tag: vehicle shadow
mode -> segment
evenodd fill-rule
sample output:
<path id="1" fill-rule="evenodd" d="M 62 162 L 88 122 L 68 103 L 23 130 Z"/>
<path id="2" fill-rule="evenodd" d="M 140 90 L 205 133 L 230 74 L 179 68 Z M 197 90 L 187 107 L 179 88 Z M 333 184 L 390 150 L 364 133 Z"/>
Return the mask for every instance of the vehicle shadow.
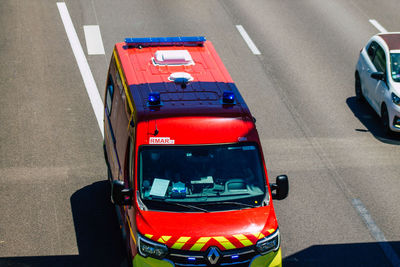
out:
<path id="1" fill-rule="evenodd" d="M 0 258 L 0 266 L 26 267 L 37 266 L 119 266 L 127 266 L 125 248 L 122 242 L 122 236 L 120 231 L 114 206 L 110 203 L 110 187 L 108 181 L 100 181 L 87 186 L 75 192 L 70 199 L 77 243 L 79 254 L 75 255 L 46 256 L 18 257 L 8 257 Z"/>
<path id="2" fill-rule="evenodd" d="M 396 255 L 391 255 L 389 260 L 384 254 L 379 243 L 353 243 L 351 244 L 340 244 L 318 245 L 312 246 L 287 257 L 283 259 L 283 266 L 288 267 L 302 267 L 317 266 L 322 267 L 339 266 L 344 267 L 349 266 L 359 266 L 361 267 L 378 266 L 382 267 L 387 266 L 398 266 L 399 263 Z M 386 242 L 395 250 L 399 252 L 400 242 Z"/>
<path id="3" fill-rule="evenodd" d="M 356 131 L 363 132 L 369 132 L 378 140 L 384 143 L 396 145 L 400 145 L 400 134 L 394 133 L 389 137 L 384 134 L 381 123 L 380 118 L 366 101 L 361 102 L 357 101 L 356 97 L 355 96 L 347 98 L 346 103 L 355 116 L 357 117 L 367 130 L 363 129 L 355 129 Z"/>

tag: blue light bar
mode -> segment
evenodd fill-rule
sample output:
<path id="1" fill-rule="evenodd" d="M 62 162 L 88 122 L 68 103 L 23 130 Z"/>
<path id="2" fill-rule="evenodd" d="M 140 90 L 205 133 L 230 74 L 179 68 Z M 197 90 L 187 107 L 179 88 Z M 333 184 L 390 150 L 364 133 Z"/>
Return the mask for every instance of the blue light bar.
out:
<path id="1" fill-rule="evenodd" d="M 149 92 L 148 101 L 148 106 L 158 106 L 162 105 L 161 101 L 160 94 L 159 92 L 151 92 L 150 94 Z"/>
<path id="2" fill-rule="evenodd" d="M 233 91 L 224 91 L 223 94 L 222 103 L 225 104 L 235 104 L 235 100 Z"/>
<path id="3" fill-rule="evenodd" d="M 137 38 L 125 38 L 125 42 L 128 46 L 129 47 L 138 47 L 161 46 L 202 46 L 206 40 L 207 39 L 203 36 L 193 36 L 189 37 L 159 37 Z"/>
<path id="4" fill-rule="evenodd" d="M 238 259 L 239 257 L 239 255 L 233 255 L 232 254 L 231 259 Z"/>
<path id="5" fill-rule="evenodd" d="M 195 261 L 197 259 L 194 257 L 188 257 L 188 260 L 191 261 Z"/>

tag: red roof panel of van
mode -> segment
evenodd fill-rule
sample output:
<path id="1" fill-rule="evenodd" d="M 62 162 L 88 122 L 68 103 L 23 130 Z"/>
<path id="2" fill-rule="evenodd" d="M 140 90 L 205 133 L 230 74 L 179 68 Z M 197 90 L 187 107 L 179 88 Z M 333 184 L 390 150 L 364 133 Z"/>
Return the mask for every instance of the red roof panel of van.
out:
<path id="1" fill-rule="evenodd" d="M 122 67 L 134 104 L 138 121 L 148 120 L 159 118 L 186 116 L 213 116 L 237 118 L 242 117 L 251 118 L 250 112 L 245 102 L 221 60 L 214 47 L 210 41 L 205 41 L 200 45 L 185 46 L 181 45 L 169 45 L 129 46 L 126 42 L 116 44 L 115 49 Z M 159 92 L 162 104 L 157 107 L 149 106 L 148 97 L 151 92 Z M 222 100 L 224 91 L 230 91 L 234 93 L 235 103 L 231 105 L 224 104 Z M 183 84 L 173 81 L 174 75 L 189 78 L 188 83 Z"/>
<path id="2" fill-rule="evenodd" d="M 205 41 L 203 46 L 152 46 L 140 48 L 132 48 L 127 46 L 126 43 L 117 43 L 116 48 L 125 72 L 126 78 L 129 85 L 149 83 L 153 83 L 172 82 L 168 79 L 172 73 L 183 72 L 190 74 L 193 78 L 193 82 L 218 82 L 233 83 L 232 79 L 222 62 L 210 41 Z M 162 51 L 172 51 L 174 50 L 178 51 L 187 50 L 194 62 L 194 65 L 159 65 L 155 64 L 154 59 L 157 52 Z"/>

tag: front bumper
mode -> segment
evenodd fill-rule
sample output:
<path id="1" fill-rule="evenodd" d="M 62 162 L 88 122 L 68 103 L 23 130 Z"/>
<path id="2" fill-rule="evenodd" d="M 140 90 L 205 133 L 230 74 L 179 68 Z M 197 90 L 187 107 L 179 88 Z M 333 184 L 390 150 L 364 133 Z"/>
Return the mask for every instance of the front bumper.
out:
<path id="1" fill-rule="evenodd" d="M 265 255 L 259 255 L 253 258 L 248 267 L 282 267 L 282 262 L 281 249 L 279 248 L 276 252 L 272 252 Z M 134 258 L 133 263 L 133 267 L 175 267 L 174 263 L 168 260 L 160 260 L 149 257 L 145 258 L 137 254 Z M 235 264 L 230 265 L 235 267 Z M 190 266 L 195 266 L 194 264 Z M 178 265 L 175 266 L 178 267 Z M 219 265 L 214 265 L 217 266 Z M 244 265 L 239 265 L 242 266 Z"/>

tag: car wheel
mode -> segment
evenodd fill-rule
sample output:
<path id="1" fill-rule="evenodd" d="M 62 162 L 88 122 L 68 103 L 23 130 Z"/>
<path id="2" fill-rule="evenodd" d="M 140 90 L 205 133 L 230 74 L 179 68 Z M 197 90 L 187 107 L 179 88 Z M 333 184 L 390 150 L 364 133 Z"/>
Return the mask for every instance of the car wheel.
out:
<path id="1" fill-rule="evenodd" d="M 383 131 L 385 135 L 390 136 L 392 132 L 390 128 L 389 117 L 387 109 L 385 105 L 383 105 L 382 108 L 381 115 L 381 119 L 383 127 Z"/>
<path id="2" fill-rule="evenodd" d="M 364 98 L 361 87 L 361 81 L 359 76 L 358 73 L 356 73 L 355 78 L 355 94 L 357 101 L 361 101 L 360 102 L 364 101 Z"/>

